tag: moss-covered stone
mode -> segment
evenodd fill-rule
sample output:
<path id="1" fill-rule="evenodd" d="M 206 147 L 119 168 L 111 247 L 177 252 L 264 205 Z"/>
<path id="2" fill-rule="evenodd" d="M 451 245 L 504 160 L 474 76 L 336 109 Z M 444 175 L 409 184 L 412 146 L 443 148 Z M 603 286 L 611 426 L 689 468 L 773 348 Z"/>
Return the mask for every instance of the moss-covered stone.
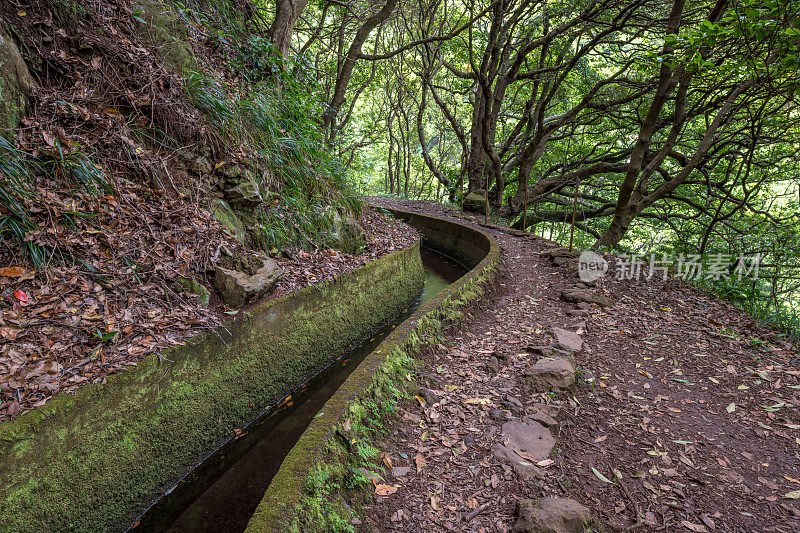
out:
<path id="1" fill-rule="evenodd" d="M 235 436 L 234 430 L 253 418 L 267 406 L 275 404 L 370 331 L 406 307 L 421 291 L 424 276 L 417 244 L 407 250 L 393 253 L 333 282 L 294 293 L 260 305 L 218 331 L 196 337 L 189 344 L 149 358 L 130 371 L 112 376 L 105 385 L 84 387 L 73 396 L 61 394 L 42 407 L 0 427 L 0 531 L 110 531 L 126 529 L 148 505 L 210 451 Z"/>
<path id="2" fill-rule="evenodd" d="M 331 240 L 335 248 L 347 253 L 354 254 L 359 252 L 359 250 L 365 246 L 367 238 L 365 230 L 361 226 L 358 221 L 351 217 L 343 217 L 336 213 L 333 218 L 333 226 L 331 236 Z"/>
<path id="3" fill-rule="evenodd" d="M 28 96 L 35 83 L 15 43 L 6 29 L 4 20 L 0 17 L 0 135 L 10 138 L 19 127 L 22 118 L 26 112 Z"/>
<path id="4" fill-rule="evenodd" d="M 156 53 L 161 57 L 166 64 L 178 73 L 182 73 L 184 69 L 196 70 L 198 66 L 197 59 L 190 44 L 187 30 L 184 22 L 172 6 L 157 0 L 137 0 L 134 6 L 134 11 L 138 34 L 147 44 L 155 48 Z"/>
<path id="5" fill-rule="evenodd" d="M 211 213 L 230 234 L 241 244 L 245 244 L 248 236 L 247 227 L 228 203 L 220 199 L 214 199 L 209 206 Z"/>
<path id="6" fill-rule="evenodd" d="M 195 294 L 199 297 L 200 302 L 204 307 L 208 307 L 210 300 L 210 292 L 207 288 L 194 278 L 178 277 L 175 282 L 178 289 L 184 292 Z"/>
<path id="7" fill-rule="evenodd" d="M 247 209 L 252 209 L 261 204 L 264 200 L 261 194 L 260 187 L 255 179 L 241 179 L 237 184 L 225 190 L 225 195 L 231 205 Z"/>
<path id="8" fill-rule="evenodd" d="M 482 190 L 477 190 L 468 194 L 463 203 L 463 208 L 465 211 L 469 211 L 481 213 L 485 213 L 486 195 L 486 191 Z"/>

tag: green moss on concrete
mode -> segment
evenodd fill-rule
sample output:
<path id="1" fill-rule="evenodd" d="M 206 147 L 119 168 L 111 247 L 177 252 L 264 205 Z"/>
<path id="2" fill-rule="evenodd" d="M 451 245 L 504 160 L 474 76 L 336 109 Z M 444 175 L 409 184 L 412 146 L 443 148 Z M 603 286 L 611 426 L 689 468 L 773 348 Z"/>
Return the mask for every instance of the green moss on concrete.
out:
<path id="1" fill-rule="evenodd" d="M 460 320 L 464 306 L 480 298 L 500 265 L 500 249 L 496 241 L 483 233 L 462 225 L 454 229 L 450 223 L 422 216 L 398 213 L 418 229 L 424 225 L 430 230 L 429 235 L 443 235 L 443 242 L 455 243 L 447 234 L 454 230 L 463 236 L 462 246 L 475 248 L 463 251 L 463 255 L 475 258 L 482 248 L 483 257 L 471 271 L 434 297 L 394 330 L 358 367 L 327 403 L 283 461 L 247 528 L 248 533 L 295 531 L 351 531 L 349 509 L 340 503 L 360 489 L 371 486 L 362 470 L 380 469 L 376 451 L 370 444 L 376 432 L 382 429 L 385 417 L 396 409 L 398 401 L 407 395 L 409 373 L 415 363 L 412 357 L 424 342 L 438 342 L 444 324 Z"/>
<path id="2" fill-rule="evenodd" d="M 417 244 L 407 250 L 388 255 L 333 283 L 295 293 L 259 306 L 223 330 L 194 338 L 188 345 L 166 351 L 161 359 L 151 356 L 129 372 L 115 375 L 105 385 L 86 387 L 73 396 L 61 394 L 41 408 L 0 426 L 0 531 L 111 531 L 123 529 L 155 498 L 212 449 L 221 444 L 268 405 L 274 404 L 385 320 L 397 314 L 419 294 L 424 277 Z"/>

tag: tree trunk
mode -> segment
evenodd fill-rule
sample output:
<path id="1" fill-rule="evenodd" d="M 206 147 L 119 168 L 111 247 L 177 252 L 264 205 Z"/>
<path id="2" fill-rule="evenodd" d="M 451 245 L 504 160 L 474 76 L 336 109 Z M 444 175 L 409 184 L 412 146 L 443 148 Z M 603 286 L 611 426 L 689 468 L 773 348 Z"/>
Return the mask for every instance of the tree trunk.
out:
<path id="1" fill-rule="evenodd" d="M 287 59 L 290 51 L 292 34 L 295 24 L 308 2 L 308 0 L 277 0 L 276 5 L 276 15 L 269 32 L 270 40 L 283 59 Z"/>
<path id="2" fill-rule="evenodd" d="M 333 95 L 328 107 L 323 115 L 323 121 L 325 125 L 325 129 L 331 132 L 329 142 L 333 140 L 335 133 L 333 126 L 338 112 L 345 100 L 347 88 L 351 79 L 355 65 L 362 51 L 363 45 L 374 29 L 389 18 L 400 0 L 387 0 L 378 13 L 368 18 L 358 30 L 348 50 L 342 67 L 337 77 Z"/>

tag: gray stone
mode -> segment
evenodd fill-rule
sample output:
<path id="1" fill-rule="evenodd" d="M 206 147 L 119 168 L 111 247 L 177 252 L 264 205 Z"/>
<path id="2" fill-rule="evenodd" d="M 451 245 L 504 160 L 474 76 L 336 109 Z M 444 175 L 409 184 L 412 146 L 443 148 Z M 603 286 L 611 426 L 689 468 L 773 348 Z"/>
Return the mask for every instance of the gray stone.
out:
<path id="1" fill-rule="evenodd" d="M 530 345 L 525 348 L 527 352 L 545 357 L 549 357 L 554 356 L 556 352 L 552 346 L 536 346 Z"/>
<path id="2" fill-rule="evenodd" d="M 245 225 L 228 203 L 220 199 L 213 199 L 208 208 L 212 214 L 229 233 L 241 244 L 245 244 L 247 237 L 247 230 Z"/>
<path id="3" fill-rule="evenodd" d="M 574 353 L 580 351 L 583 345 L 583 341 L 579 334 L 571 331 L 556 327 L 552 328 L 552 332 L 556 340 L 556 347 L 565 351 Z"/>
<path id="4" fill-rule="evenodd" d="M 574 500 L 558 497 L 547 497 L 537 502 L 533 500 L 521 500 L 517 503 L 516 512 L 517 520 L 511 531 L 515 533 L 583 533 L 590 518 L 590 513 L 588 509 Z"/>
<path id="5" fill-rule="evenodd" d="M 29 94 L 35 85 L 34 81 L 14 41 L 5 30 L 4 21 L 0 17 L 0 134 L 10 139 L 19 127 L 21 120 L 26 112 Z"/>
<path id="6" fill-rule="evenodd" d="M 215 273 L 215 287 L 220 293 L 225 303 L 233 307 L 240 307 L 246 303 L 263 295 L 272 290 L 277 282 L 283 275 L 283 271 L 277 263 L 271 259 L 265 259 L 261 268 L 254 275 L 249 275 L 243 272 L 217 267 Z"/>
<path id="7" fill-rule="evenodd" d="M 574 384 L 575 380 L 575 371 L 570 361 L 564 358 L 556 358 L 546 357 L 537 361 L 534 366 L 525 370 L 524 375 L 527 382 L 535 391 L 540 392 L 554 391 L 567 388 Z"/>
<path id="8" fill-rule="evenodd" d="M 333 230 L 331 235 L 333 242 L 335 248 L 346 253 L 353 254 L 358 253 L 367 241 L 367 236 L 365 231 L 357 221 L 351 217 L 343 217 L 336 213 L 333 218 Z"/>
<path id="9" fill-rule="evenodd" d="M 557 405 L 549 404 L 537 403 L 539 404 L 534 404 L 530 407 L 535 410 L 546 414 L 554 419 L 558 417 L 560 413 L 561 407 Z"/>
<path id="10" fill-rule="evenodd" d="M 502 364 L 507 366 L 513 364 L 514 358 L 512 354 L 504 351 L 494 350 L 492 355 L 499 360 Z"/>
<path id="11" fill-rule="evenodd" d="M 237 182 L 239 178 L 244 174 L 240 165 L 227 163 L 219 168 L 219 172 L 225 177 L 227 181 L 233 183 Z"/>
<path id="12" fill-rule="evenodd" d="M 555 247 L 548 248 L 544 253 L 549 257 L 568 257 L 575 258 L 580 257 L 581 251 L 576 249 L 570 249 L 566 247 L 560 246 Z"/>
<path id="13" fill-rule="evenodd" d="M 574 264 L 577 269 L 577 260 L 571 258 L 565 257 L 555 257 L 551 259 L 552 264 L 559 267 L 564 267 L 569 265 Z"/>
<path id="14" fill-rule="evenodd" d="M 581 302 L 588 303 L 594 303 L 602 307 L 610 307 L 615 304 L 610 299 L 595 293 L 588 290 L 574 289 L 564 289 L 561 293 L 561 299 L 567 302 L 572 302 L 577 303 Z"/>
<path id="15" fill-rule="evenodd" d="M 246 209 L 253 209 L 262 203 L 264 199 L 261 194 L 259 184 L 253 180 L 242 180 L 236 185 L 225 190 L 226 197 L 232 206 L 240 207 Z"/>
<path id="16" fill-rule="evenodd" d="M 463 203 L 463 210 L 480 213 L 485 213 L 486 207 L 486 191 L 482 190 L 475 190 L 467 195 Z"/>
<path id="17" fill-rule="evenodd" d="M 420 395 L 425 401 L 429 406 L 440 401 L 440 397 L 438 393 L 430 389 L 426 388 L 420 388 L 419 393 Z"/>
<path id="18" fill-rule="evenodd" d="M 506 396 L 507 401 L 513 405 L 517 406 L 519 408 L 524 408 L 523 404 L 520 400 L 513 396 L 509 395 Z"/>
<path id="19" fill-rule="evenodd" d="M 493 445 L 492 450 L 494 457 L 503 462 L 510 464 L 518 474 L 528 481 L 542 476 L 541 471 L 535 463 L 547 458 L 555 445 L 555 439 L 547 428 L 537 421 L 527 420 L 513 420 L 503 424 L 500 438 L 501 442 Z"/>

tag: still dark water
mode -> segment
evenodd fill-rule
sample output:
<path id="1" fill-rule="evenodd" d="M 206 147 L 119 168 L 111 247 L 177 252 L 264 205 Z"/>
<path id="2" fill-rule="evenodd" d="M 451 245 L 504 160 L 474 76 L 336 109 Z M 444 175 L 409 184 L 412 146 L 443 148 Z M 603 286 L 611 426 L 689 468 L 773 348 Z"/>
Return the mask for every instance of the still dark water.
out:
<path id="1" fill-rule="evenodd" d="M 243 531 L 287 453 L 291 450 L 310 422 L 363 359 L 376 348 L 395 326 L 410 316 L 415 310 L 465 273 L 465 268 L 431 250 L 422 249 L 422 260 L 425 271 L 425 285 L 421 295 L 414 305 L 297 390 L 279 407 L 270 411 L 247 427 L 241 437 L 227 444 L 208 458 L 149 510 L 132 532 L 183 532 L 238 533 Z"/>

